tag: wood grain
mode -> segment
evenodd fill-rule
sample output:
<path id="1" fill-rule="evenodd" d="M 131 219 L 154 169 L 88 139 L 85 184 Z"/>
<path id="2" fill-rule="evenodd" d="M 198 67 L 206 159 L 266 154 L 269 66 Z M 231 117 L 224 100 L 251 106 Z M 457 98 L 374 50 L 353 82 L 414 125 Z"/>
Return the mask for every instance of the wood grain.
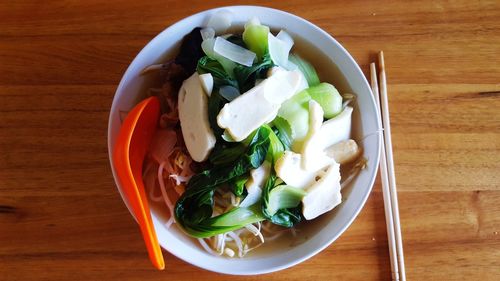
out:
<path id="1" fill-rule="evenodd" d="M 209 8 L 229 4 L 224 1 L 92 1 L 0 1 L 0 280 L 187 280 L 202 279 L 209 280 L 389 280 L 390 274 L 382 199 L 378 180 L 364 209 L 350 228 L 332 245 L 312 259 L 285 271 L 256 277 L 232 277 L 200 270 L 166 253 L 166 272 L 156 272 L 150 264 L 138 229 L 115 189 L 108 162 L 106 136 L 108 111 L 117 85 L 124 71 L 137 52 L 153 37 L 167 26 L 193 13 Z M 348 49 L 366 73 L 377 50 L 385 51 L 394 148 L 408 280 L 500 280 L 500 79 L 500 3 L 496 1 L 316 1 L 290 1 L 256 1 L 261 5 L 282 9 L 306 18 L 331 34 Z M 248 4 L 244 1 L 234 1 L 230 4 Z"/>

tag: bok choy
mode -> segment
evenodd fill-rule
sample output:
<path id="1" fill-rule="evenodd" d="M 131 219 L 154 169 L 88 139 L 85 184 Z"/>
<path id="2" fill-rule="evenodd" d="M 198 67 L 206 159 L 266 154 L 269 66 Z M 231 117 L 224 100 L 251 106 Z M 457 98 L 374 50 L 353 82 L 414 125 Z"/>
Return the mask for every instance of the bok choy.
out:
<path id="1" fill-rule="evenodd" d="M 223 33 L 231 31 L 231 14 L 218 12 L 209 21 L 209 26 L 194 29 L 182 42 L 180 52 L 174 62 L 183 74 L 192 73 L 192 80 L 178 78 L 185 83 L 180 94 L 169 97 L 163 106 L 178 111 L 164 116 L 159 125 L 171 131 L 170 137 L 176 137 L 176 147 L 169 150 L 164 162 L 152 157 L 156 166 L 160 171 L 155 179 L 160 182 L 161 194 L 172 215 L 166 227 L 173 222 L 188 235 L 197 238 L 205 249 L 216 254 L 241 257 L 264 242 L 272 223 L 289 229 L 304 220 L 315 218 L 341 203 L 339 163 L 353 163 L 363 150 L 350 138 L 352 106 L 347 106 L 354 96 L 344 101 L 338 90 L 331 84 L 321 81 L 316 70 L 311 64 L 294 53 L 294 38 L 282 29 L 277 35 L 255 18 L 246 24 L 242 33 Z M 172 184 L 179 197 L 173 207 L 167 190 Z M 201 144 L 209 134 L 212 140 L 210 150 L 204 149 Z M 201 127 L 207 132 L 194 137 L 192 133 Z M 206 156 L 197 159 L 194 147 Z M 186 99 L 194 92 L 199 99 Z M 187 84 L 190 80 L 200 83 Z M 191 132 L 187 129 L 191 123 Z"/>

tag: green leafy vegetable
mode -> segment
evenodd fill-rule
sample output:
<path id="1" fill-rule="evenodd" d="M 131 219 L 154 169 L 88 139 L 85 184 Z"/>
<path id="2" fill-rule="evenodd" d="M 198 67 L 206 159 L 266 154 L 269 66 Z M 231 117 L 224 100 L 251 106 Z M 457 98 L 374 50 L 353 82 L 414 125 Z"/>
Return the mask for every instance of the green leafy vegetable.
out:
<path id="1" fill-rule="evenodd" d="M 314 67 L 309 63 L 305 60 L 296 55 L 290 55 L 289 58 L 290 61 L 297 66 L 299 70 L 303 73 L 308 83 L 309 87 L 317 85 L 321 82 L 316 71 Z"/>
<path id="2" fill-rule="evenodd" d="M 218 54 L 214 51 L 215 42 L 215 38 L 210 38 L 212 39 L 205 39 L 201 44 L 202 49 L 205 54 L 212 59 L 217 60 L 220 64 L 224 70 L 227 75 L 229 75 L 229 77 L 233 77 L 233 69 L 238 65 L 234 62 Z"/>
<path id="3" fill-rule="evenodd" d="M 278 117 L 280 117 L 287 121 L 290 126 L 290 130 L 291 146 L 294 151 L 298 152 L 301 143 L 306 136 L 309 128 L 309 118 L 308 103 L 311 98 L 310 97 L 306 90 L 300 92 L 288 100 L 284 102 L 281 106 L 278 113 Z M 279 126 L 279 119 L 278 124 Z"/>
<path id="4" fill-rule="evenodd" d="M 319 103 L 323 110 L 325 119 L 331 118 L 342 112 L 342 98 L 335 87 L 333 85 L 326 83 L 322 83 L 308 88 L 302 91 L 283 103 L 278 112 L 278 117 L 272 122 L 280 132 L 279 136 L 285 144 L 289 140 L 290 145 L 294 151 L 298 152 L 307 133 L 309 128 L 309 101 L 312 99 Z"/>
<path id="5" fill-rule="evenodd" d="M 342 112 L 342 97 L 334 86 L 328 83 L 321 83 L 317 85 L 312 87 L 311 87 L 306 90 L 312 99 L 319 103 L 324 111 L 324 117 L 328 119 L 333 117 L 337 115 Z"/>
<path id="6" fill-rule="evenodd" d="M 290 228 L 294 226 L 302 220 L 302 214 L 300 205 L 294 208 L 282 209 L 276 213 L 276 214 L 271 217 L 271 222 L 275 224 Z"/>
<path id="7" fill-rule="evenodd" d="M 240 92 L 239 91 L 236 87 L 226 85 L 219 88 L 219 94 L 229 102 L 233 101 L 235 99 L 240 96 Z"/>
<path id="8" fill-rule="evenodd" d="M 271 190 L 269 194 L 269 202 L 267 206 L 267 211 L 269 215 L 273 216 L 278 210 L 297 207 L 306 193 L 303 189 L 296 188 L 288 185 L 279 185 Z"/>
<path id="9" fill-rule="evenodd" d="M 266 128 L 270 131 L 269 135 L 270 145 L 268 152 L 268 154 L 266 158 L 269 162 L 274 164 L 277 159 L 282 155 L 284 151 L 284 147 L 282 143 L 275 133 L 271 129 L 268 125 L 266 125 L 262 126 Z"/>
<path id="10" fill-rule="evenodd" d="M 228 142 L 224 140 L 218 140 L 215 147 L 209 156 L 209 161 L 215 165 L 224 165 L 232 162 L 241 157 L 253 140 L 255 135 L 259 131 L 257 130 L 250 134 L 247 138 L 240 142 Z M 266 126 L 265 130 L 270 130 L 270 128 Z"/>
<path id="11" fill-rule="evenodd" d="M 267 72 L 270 68 L 274 66 L 274 65 L 267 52 L 262 58 L 261 62 L 254 63 L 251 67 L 247 67 L 242 65 L 237 65 L 234 69 L 234 75 L 239 87 L 241 93 L 244 93 L 250 89 L 255 86 L 256 79 L 262 79 L 267 77 Z"/>
<path id="12" fill-rule="evenodd" d="M 299 189 L 291 187 L 280 188 L 273 193 L 273 190 L 280 187 L 275 185 L 277 178 L 273 172 L 266 182 L 266 183 L 262 192 L 262 213 L 266 219 L 270 220 L 272 223 L 286 227 L 291 227 L 301 221 L 302 217 L 300 207 L 300 202 L 305 193 L 306 192 Z"/>
<path id="13" fill-rule="evenodd" d="M 260 221 L 265 219 L 261 212 L 259 204 L 255 204 L 245 208 L 235 208 L 226 213 L 216 217 L 210 218 L 202 225 L 201 224 L 200 228 L 204 233 L 204 237 L 209 237 L 205 233 L 214 233 L 210 235 L 210 236 L 238 229 L 246 225 Z"/>
<path id="14" fill-rule="evenodd" d="M 225 99 L 224 99 L 220 96 L 218 88 L 214 88 L 208 100 L 208 117 L 209 123 L 217 139 L 218 143 L 221 138 L 222 133 L 223 135 L 224 130 L 218 126 L 217 121 L 217 116 L 223 106 L 226 102 Z"/>
<path id="15" fill-rule="evenodd" d="M 287 120 L 279 116 L 277 116 L 272 122 L 275 127 L 278 131 L 277 136 L 280 140 L 286 150 L 290 150 L 292 143 L 292 130 L 290 125 Z"/>
<path id="16" fill-rule="evenodd" d="M 231 184 L 232 190 L 234 195 L 240 197 L 244 194 L 245 188 L 244 190 L 245 185 L 248 180 L 248 175 L 244 175 L 232 180 Z"/>
<path id="17" fill-rule="evenodd" d="M 214 80 L 214 87 L 219 88 L 225 85 L 236 87 L 238 87 L 238 83 L 227 73 L 218 60 L 213 59 L 208 56 L 205 56 L 198 60 L 197 70 L 198 74 L 211 73 Z"/>
<path id="18" fill-rule="evenodd" d="M 219 88 L 225 86 L 231 86 L 239 89 L 240 93 L 243 93 L 254 87 L 256 79 L 261 79 L 266 78 L 268 69 L 274 66 L 274 65 L 267 53 L 260 62 L 254 63 L 254 65 L 250 67 L 238 64 L 234 67 L 233 72 L 234 78 L 228 74 L 224 67 L 221 65 L 220 61 L 206 56 L 203 57 L 198 61 L 197 70 L 198 74 L 211 73 L 214 80 L 214 87 Z"/>
<path id="19" fill-rule="evenodd" d="M 241 143 L 229 143 L 220 141 L 222 142 L 217 142 L 215 147 L 209 156 L 209 160 L 212 164 L 217 165 L 224 165 L 233 162 L 240 157 L 247 150 L 247 146 Z"/>
<path id="20" fill-rule="evenodd" d="M 258 59 L 260 60 L 268 50 L 268 34 L 270 31 L 269 27 L 259 24 L 247 24 L 243 33 L 243 40 L 248 48 L 253 52 L 256 53 Z"/>
<path id="21" fill-rule="evenodd" d="M 257 207 L 241 208 L 237 208 L 228 214 L 224 214 L 216 217 L 212 217 L 214 201 L 214 191 L 222 185 L 231 181 L 260 166 L 264 161 L 270 146 L 270 141 L 269 137 L 272 132 L 269 128 L 262 127 L 257 130 L 245 153 L 236 161 L 227 165 L 220 166 L 216 166 L 209 170 L 204 171 L 192 177 L 187 186 L 186 190 L 176 203 L 174 212 L 176 221 L 189 235 L 200 238 L 207 237 L 233 230 L 240 228 L 249 223 L 264 219 Z M 234 217 L 240 218 L 236 221 Z"/>

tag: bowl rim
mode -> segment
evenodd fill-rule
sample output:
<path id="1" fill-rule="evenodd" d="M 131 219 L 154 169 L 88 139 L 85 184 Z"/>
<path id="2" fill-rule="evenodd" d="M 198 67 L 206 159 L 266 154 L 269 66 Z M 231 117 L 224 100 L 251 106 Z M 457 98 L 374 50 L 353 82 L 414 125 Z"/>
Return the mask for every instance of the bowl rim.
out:
<path id="1" fill-rule="evenodd" d="M 118 94 L 125 88 L 126 77 L 130 75 L 132 66 L 151 44 L 155 44 L 157 40 L 162 34 L 167 32 L 175 26 L 199 16 L 204 15 L 208 15 L 218 10 L 230 9 L 234 10 L 245 9 L 255 9 L 280 14 L 291 18 L 320 32 L 328 41 L 342 52 L 353 66 L 357 75 L 361 76 L 364 86 L 368 88 L 370 92 L 370 106 L 374 108 L 375 112 L 378 112 L 371 89 L 366 78 L 358 64 L 347 50 L 331 35 L 313 23 L 301 17 L 285 11 L 263 6 L 249 5 L 235 5 L 233 6 L 224 6 L 212 8 L 194 13 L 175 22 L 161 31 L 145 45 L 130 63 L 122 76 L 118 86 L 114 94 L 111 108 L 109 113 L 108 122 L 107 142 L 108 148 L 108 156 L 115 185 L 132 217 L 136 220 L 135 216 L 127 200 L 120 188 L 120 184 L 117 179 L 112 157 L 113 152 L 112 133 L 112 115 L 117 109 L 117 100 Z M 161 246 L 170 253 L 182 260 L 203 269 L 215 272 L 232 275 L 253 275 L 269 273 L 279 271 L 296 265 L 316 255 L 329 246 L 345 232 L 359 214 L 365 205 L 368 198 L 372 191 L 378 169 L 381 151 L 381 134 L 377 134 L 377 148 L 373 162 L 376 166 L 371 174 L 367 189 L 355 211 L 351 214 L 346 223 L 337 234 L 329 238 L 327 242 L 304 255 L 300 258 L 289 261 L 277 266 L 268 269 L 247 271 L 229 270 L 208 266 L 204 264 L 188 258 L 170 249 L 169 245 L 165 245 L 159 241 Z M 379 117 L 376 121 L 378 133 L 381 129 L 381 122 Z M 156 226 L 159 221 L 153 213 L 152 218 Z"/>

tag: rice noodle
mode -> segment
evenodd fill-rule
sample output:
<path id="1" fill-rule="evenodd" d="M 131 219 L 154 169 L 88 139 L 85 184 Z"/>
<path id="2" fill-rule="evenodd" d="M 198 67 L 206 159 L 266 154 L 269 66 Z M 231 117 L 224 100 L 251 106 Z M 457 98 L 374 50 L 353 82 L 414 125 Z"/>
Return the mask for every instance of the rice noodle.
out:
<path id="1" fill-rule="evenodd" d="M 209 253 L 213 255 L 217 255 L 209 246 L 203 238 L 199 238 L 197 239 L 203 248 Z"/>
<path id="2" fill-rule="evenodd" d="M 166 228 L 170 228 L 170 227 L 174 222 L 175 224 L 175 221 L 173 217 L 170 217 L 165 224 Z"/>
<path id="3" fill-rule="evenodd" d="M 175 180 L 177 186 L 178 185 L 182 185 L 180 184 L 185 183 L 189 181 L 190 177 L 181 176 L 176 174 L 172 174 L 170 175 L 169 176 L 169 177 Z"/>
<path id="4" fill-rule="evenodd" d="M 155 188 L 150 188 L 149 194 L 149 198 L 154 202 L 159 202 L 163 201 L 163 198 L 161 194 L 159 195 L 155 195 L 154 192 L 157 189 Z M 153 176 L 151 176 L 149 181 L 150 185 L 147 186 L 156 187 L 156 178 Z M 146 183 L 148 183 L 148 181 L 145 180 Z"/>
<path id="5" fill-rule="evenodd" d="M 259 228 L 255 227 L 253 224 L 249 224 L 244 227 L 249 231 L 255 236 L 259 237 L 259 238 L 263 244 L 264 240 L 264 238 L 260 231 L 260 222 L 259 224 Z"/>
<path id="6" fill-rule="evenodd" d="M 177 136 L 174 131 L 170 130 L 160 129 L 162 130 L 157 130 L 152 139 L 149 147 L 150 153 L 154 160 L 155 160 L 159 163 L 167 161 L 169 157 L 172 153 L 176 144 L 177 140 Z"/>
<path id="7" fill-rule="evenodd" d="M 164 200 L 169 210 L 170 214 L 170 220 L 166 223 L 168 228 L 173 222 L 173 218 L 174 216 L 173 209 L 173 205 L 170 200 L 167 193 L 163 177 L 163 172 L 166 162 L 162 162 L 159 166 L 158 171 L 158 180 L 160 185 L 160 189 Z"/>
<path id="8" fill-rule="evenodd" d="M 231 237 L 235 243 L 238 248 L 238 255 L 239 257 L 243 257 L 243 245 L 242 241 L 238 235 L 237 235 L 232 231 L 228 232 L 227 231 L 227 235 Z"/>
<path id="9" fill-rule="evenodd" d="M 224 251 L 225 245 L 226 234 L 218 234 L 216 237 L 217 244 L 216 249 L 220 255 L 222 255 Z"/>
<path id="10" fill-rule="evenodd" d="M 263 245 L 265 243 L 263 242 L 260 243 L 255 246 L 251 248 L 248 247 L 248 243 L 246 246 L 245 244 L 244 251 L 244 255 L 245 255 L 249 252 Z"/>
<path id="11" fill-rule="evenodd" d="M 149 190 L 149 197 L 152 201 L 157 202 L 161 202 L 163 199 L 160 193 L 157 197 L 154 193 L 156 189 L 157 176 L 155 174 L 153 170 L 154 163 L 150 162 L 149 162 L 144 170 L 143 175 L 143 180 L 145 184 L 146 188 L 147 186 Z"/>
<path id="12" fill-rule="evenodd" d="M 144 68 L 141 72 L 141 74 L 145 74 L 149 72 L 154 71 L 160 70 L 163 66 L 163 64 L 152 64 L 154 65 L 150 65 Z"/>

